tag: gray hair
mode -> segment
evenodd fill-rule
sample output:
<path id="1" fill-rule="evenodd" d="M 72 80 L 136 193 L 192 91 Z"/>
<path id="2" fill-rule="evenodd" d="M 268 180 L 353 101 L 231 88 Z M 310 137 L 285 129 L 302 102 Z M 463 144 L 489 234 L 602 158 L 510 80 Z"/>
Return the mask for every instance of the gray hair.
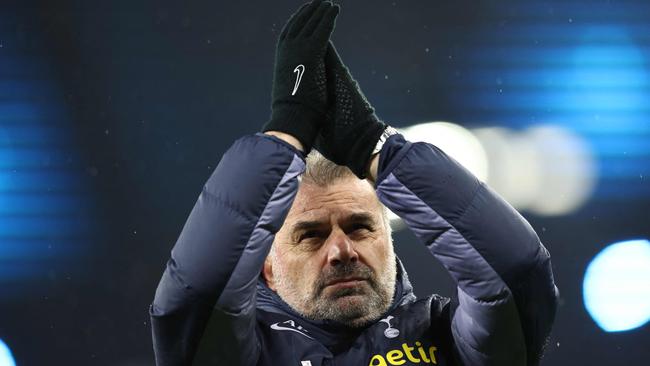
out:
<path id="1" fill-rule="evenodd" d="M 325 187 L 342 179 L 355 177 L 354 173 L 349 168 L 345 166 L 338 165 L 321 155 L 317 150 L 313 149 L 306 158 L 306 169 L 301 177 L 303 182 L 309 184 L 314 184 L 321 187 Z"/>

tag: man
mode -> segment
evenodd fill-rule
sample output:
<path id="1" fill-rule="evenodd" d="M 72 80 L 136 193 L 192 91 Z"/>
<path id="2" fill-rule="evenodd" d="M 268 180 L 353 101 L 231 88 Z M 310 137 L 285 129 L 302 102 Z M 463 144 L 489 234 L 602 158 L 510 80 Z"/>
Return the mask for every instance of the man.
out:
<path id="1" fill-rule="evenodd" d="M 242 137 L 232 145 L 208 180 L 177 241 L 150 308 L 157 365 L 186 365 L 190 364 L 311 366 L 324 365 L 534 365 L 539 362 L 555 313 L 557 294 L 548 253 L 528 223 L 500 197 L 433 145 L 409 142 L 378 119 L 329 40 L 340 8 L 328 1 L 316 0 L 300 8 L 285 25 L 277 45 L 271 118 L 260 134 Z M 395 258 L 385 206 L 400 216 L 457 281 L 457 296 L 452 300 L 435 295 L 417 301 L 402 264 Z M 313 146 L 325 157 L 309 154 Z"/>

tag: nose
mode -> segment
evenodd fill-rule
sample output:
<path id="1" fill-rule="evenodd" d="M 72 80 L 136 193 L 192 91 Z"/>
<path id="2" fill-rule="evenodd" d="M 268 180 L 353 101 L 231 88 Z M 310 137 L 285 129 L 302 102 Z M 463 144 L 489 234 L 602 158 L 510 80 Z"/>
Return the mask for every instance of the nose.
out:
<path id="1" fill-rule="evenodd" d="M 325 244 L 327 249 L 328 263 L 332 266 L 336 266 L 341 264 L 354 263 L 360 258 L 354 247 L 353 242 L 344 232 L 337 228 L 331 232 Z"/>

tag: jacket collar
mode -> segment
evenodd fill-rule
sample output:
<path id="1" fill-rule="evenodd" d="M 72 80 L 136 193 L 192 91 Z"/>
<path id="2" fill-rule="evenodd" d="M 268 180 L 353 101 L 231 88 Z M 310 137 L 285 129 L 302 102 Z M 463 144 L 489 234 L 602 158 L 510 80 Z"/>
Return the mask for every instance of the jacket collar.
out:
<path id="1" fill-rule="evenodd" d="M 338 322 L 330 320 L 311 320 L 304 318 L 293 309 L 275 292 L 267 286 L 264 279 L 260 275 L 257 285 L 257 308 L 263 310 L 270 312 L 284 314 L 300 321 L 302 326 L 306 328 L 309 334 L 326 346 L 330 347 L 334 347 L 333 352 L 339 345 L 343 347 L 353 341 L 365 328 L 352 328 Z M 395 294 L 391 305 L 386 314 L 391 313 L 398 307 L 415 301 L 416 297 L 404 267 L 399 258 L 396 258 L 397 264 L 397 278 L 395 286 Z M 379 318 L 384 318 L 384 314 Z"/>

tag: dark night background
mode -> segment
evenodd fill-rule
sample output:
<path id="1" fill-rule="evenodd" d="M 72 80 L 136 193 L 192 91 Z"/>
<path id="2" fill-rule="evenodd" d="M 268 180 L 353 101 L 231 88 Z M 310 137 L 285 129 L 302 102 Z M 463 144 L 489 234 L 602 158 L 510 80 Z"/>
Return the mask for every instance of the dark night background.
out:
<path id="1" fill-rule="evenodd" d="M 153 365 L 148 308 L 170 251 L 202 187 L 227 147 L 240 136 L 256 132 L 269 116 L 274 46 L 281 27 L 301 1 L 56 1 L 3 2 L 0 18 L 0 339 L 11 348 L 17 365 Z M 344 1 L 332 40 L 381 118 L 399 128 L 425 121 L 450 121 L 468 128 L 502 126 L 517 129 L 548 120 L 572 129 L 595 147 L 600 174 L 593 196 L 574 213 L 547 217 L 523 211 L 552 255 L 556 280 L 562 296 L 552 336 L 542 365 L 645 365 L 650 355 L 650 324 L 627 332 L 608 333 L 600 329 L 584 309 L 581 286 L 587 263 L 607 244 L 626 239 L 650 237 L 650 122 L 648 66 L 650 55 L 650 4 L 642 1 L 378 1 Z M 604 105 L 587 99 L 572 104 L 562 95 L 576 95 L 564 78 L 573 70 L 572 51 L 585 43 L 623 53 L 606 55 L 605 69 L 637 72 L 628 89 L 609 89 L 611 102 L 631 95 L 639 103 Z M 398 231 L 395 241 L 420 296 L 435 292 L 450 296 L 453 288 L 448 276 L 407 231 Z M 529 70 L 524 83 L 517 82 L 520 70 Z"/>

